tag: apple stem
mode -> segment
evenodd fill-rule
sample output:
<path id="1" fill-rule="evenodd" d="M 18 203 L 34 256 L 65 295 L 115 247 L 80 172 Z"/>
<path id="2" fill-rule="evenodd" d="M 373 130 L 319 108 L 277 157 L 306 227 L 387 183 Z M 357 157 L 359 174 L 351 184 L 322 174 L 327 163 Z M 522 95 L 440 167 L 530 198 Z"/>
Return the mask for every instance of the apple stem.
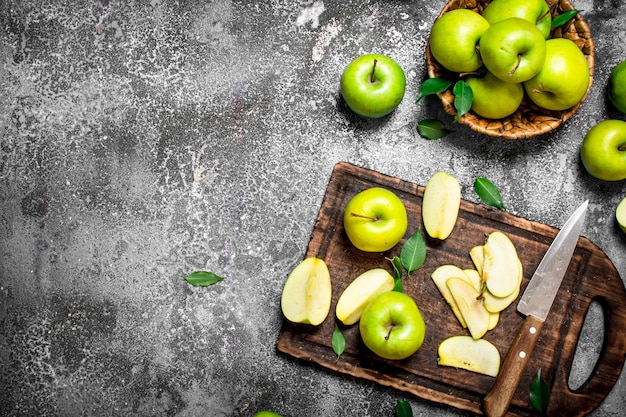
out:
<path id="1" fill-rule="evenodd" d="M 626 151 L 626 144 L 623 144 L 618 147 L 618 151 L 622 152 Z"/>
<path id="2" fill-rule="evenodd" d="M 392 330 L 393 330 L 393 326 L 390 326 L 387 334 L 385 337 L 385 340 L 389 340 L 390 335 Z"/>
<path id="3" fill-rule="evenodd" d="M 511 75 L 512 77 L 518 68 L 521 62 L 521 55 L 518 54 L 518 58 L 517 62 L 515 66 L 509 73 L 510 77 Z"/>
<path id="4" fill-rule="evenodd" d="M 239 407 L 237 407 L 236 410 L 239 416 L 239 417 L 243 417 L 243 413 L 242 415 L 241 411 Z"/>
<path id="5" fill-rule="evenodd" d="M 351 215 L 349 216 L 362 218 L 374 221 L 378 221 L 379 220 L 377 217 L 373 217 L 359 214 L 352 212 L 349 214 Z"/>
<path id="6" fill-rule="evenodd" d="M 374 62 L 371 74 L 370 75 L 370 83 L 374 83 L 377 81 L 375 77 L 375 72 L 377 63 L 377 59 L 374 59 Z"/>

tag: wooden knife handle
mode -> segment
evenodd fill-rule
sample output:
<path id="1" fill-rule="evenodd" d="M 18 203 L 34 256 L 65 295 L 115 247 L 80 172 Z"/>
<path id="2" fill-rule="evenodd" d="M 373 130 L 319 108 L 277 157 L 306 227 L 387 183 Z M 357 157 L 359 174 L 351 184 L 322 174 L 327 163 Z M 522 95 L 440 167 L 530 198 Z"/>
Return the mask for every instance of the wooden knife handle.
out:
<path id="1" fill-rule="evenodd" d="M 493 387 L 484 399 L 483 406 L 485 413 L 488 417 L 500 417 L 506 414 L 511 401 L 515 393 L 525 367 L 539 337 L 544 322 L 532 316 L 527 316 L 516 336 L 505 358 Z"/>

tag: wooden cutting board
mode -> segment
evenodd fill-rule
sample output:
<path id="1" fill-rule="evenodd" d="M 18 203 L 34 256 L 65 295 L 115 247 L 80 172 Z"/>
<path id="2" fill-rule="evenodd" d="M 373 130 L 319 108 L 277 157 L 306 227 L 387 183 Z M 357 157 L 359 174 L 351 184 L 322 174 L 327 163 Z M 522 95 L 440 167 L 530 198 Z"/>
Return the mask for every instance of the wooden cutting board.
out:
<path id="1" fill-rule="evenodd" d="M 313 256 L 325 259 L 331 275 L 333 294 L 330 314 L 320 326 L 294 324 L 284 320 L 277 342 L 278 351 L 307 363 L 313 363 L 340 373 L 368 380 L 406 392 L 427 400 L 482 414 L 482 399 L 495 382 L 495 378 L 437 364 L 437 349 L 440 342 L 449 336 L 470 334 L 458 322 L 429 276 L 440 265 L 453 264 L 462 268 L 474 268 L 468 252 L 475 245 L 483 244 L 488 233 L 498 229 L 507 234 L 515 245 L 524 268 L 523 290 L 558 231 L 554 228 L 518 217 L 504 211 L 462 200 L 457 223 L 451 236 L 444 241 L 434 241 L 424 234 L 427 244 L 426 261 L 420 269 L 403 278 L 404 292 L 413 297 L 422 312 L 427 328 L 424 343 L 418 352 L 406 360 L 398 361 L 385 360 L 371 353 L 360 340 L 358 324 L 342 328 L 346 341 L 346 350 L 338 361 L 332 349 L 331 339 L 336 321 L 334 313 L 337 300 L 348 284 L 361 273 L 374 267 L 385 267 L 391 272 L 391 265 L 386 259 L 399 254 L 403 241 L 387 253 L 368 253 L 357 250 L 349 241 L 343 228 L 343 212 L 349 200 L 358 192 L 375 185 L 393 190 L 404 202 L 408 212 L 409 224 L 405 239 L 421 227 L 421 204 L 424 187 L 342 162 L 336 165 L 331 176 L 305 256 Z M 582 416 L 596 408 L 611 390 L 621 373 L 626 355 L 626 290 L 617 270 L 605 253 L 588 239 L 581 237 L 558 294 L 510 407 L 508 416 L 538 415 L 529 402 L 529 385 L 540 369 L 550 388 L 551 398 L 547 415 Z M 587 381 L 575 392 L 568 388 L 568 379 L 579 335 L 590 304 L 594 299 L 602 306 L 604 314 L 604 342 L 596 367 Z M 517 301 L 502 312 L 499 324 L 483 337 L 497 347 L 503 360 L 524 318 L 516 309 Z"/>

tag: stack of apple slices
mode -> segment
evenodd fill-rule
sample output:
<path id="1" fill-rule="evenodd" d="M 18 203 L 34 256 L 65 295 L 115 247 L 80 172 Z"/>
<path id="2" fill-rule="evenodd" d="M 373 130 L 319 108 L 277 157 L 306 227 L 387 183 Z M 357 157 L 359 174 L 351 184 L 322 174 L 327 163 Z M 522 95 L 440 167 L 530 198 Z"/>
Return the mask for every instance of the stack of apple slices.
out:
<path id="1" fill-rule="evenodd" d="M 523 273 L 522 265 L 515 247 L 507 235 L 500 231 L 495 231 L 489 234 L 484 244 L 473 247 L 469 253 L 476 269 L 462 269 L 457 266 L 449 264 L 440 266 L 432 273 L 431 277 L 442 295 L 450 306 L 455 316 L 463 328 L 467 328 L 474 342 L 480 339 L 497 325 L 501 311 L 507 308 L 519 296 Z M 453 341 L 446 340 L 440 347 L 440 364 L 462 368 L 491 375 L 494 368 L 492 363 L 489 368 L 477 365 L 477 361 L 484 361 L 481 354 L 476 356 L 476 361 L 472 361 L 465 356 L 461 359 L 458 355 L 452 360 L 447 352 L 451 350 L 450 343 L 454 345 L 458 342 L 458 353 L 466 350 L 467 345 L 472 344 L 474 350 L 494 352 L 492 347 L 482 341 L 478 344 L 473 344 L 464 338 L 459 339 L 455 337 Z M 499 361 L 499 354 L 495 360 Z"/>

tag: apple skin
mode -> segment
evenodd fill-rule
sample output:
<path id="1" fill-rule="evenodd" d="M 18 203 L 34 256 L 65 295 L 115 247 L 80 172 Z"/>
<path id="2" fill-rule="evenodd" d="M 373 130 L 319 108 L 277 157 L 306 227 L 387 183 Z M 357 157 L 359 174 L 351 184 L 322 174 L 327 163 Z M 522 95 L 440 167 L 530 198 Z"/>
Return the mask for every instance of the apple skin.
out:
<path id="1" fill-rule="evenodd" d="M 620 181 L 626 179 L 626 122 L 621 120 L 609 119 L 597 124 L 590 129 L 584 138 L 580 150 L 580 154 L 582 162 L 589 174 L 599 179 L 606 181 Z"/>
<path id="2" fill-rule="evenodd" d="M 472 111 L 482 117 L 490 119 L 500 119 L 508 116 L 512 114 L 519 108 L 524 96 L 524 91 L 522 83 L 512 83 L 501 80 L 487 71 L 483 77 L 468 77 L 465 81 L 469 85 L 473 92 Z"/>
<path id="3" fill-rule="evenodd" d="M 454 9 L 444 14 L 435 21 L 431 30 L 429 45 L 433 56 L 442 66 L 450 71 L 461 73 L 475 71 L 483 65 L 477 50 L 480 37 L 489 27 L 489 23 L 479 14 L 469 9 Z"/>
<path id="4" fill-rule="evenodd" d="M 375 354 L 385 359 L 398 360 L 404 359 L 415 353 L 421 346 L 424 339 L 426 328 L 423 318 L 414 300 L 407 294 L 395 291 L 390 291 L 379 295 L 370 302 L 364 310 L 359 323 L 360 335 L 365 345 Z"/>
<path id="5" fill-rule="evenodd" d="M 365 54 L 356 58 L 348 64 L 341 76 L 340 86 L 342 96 L 349 108 L 358 115 L 371 118 L 380 118 L 390 113 L 397 108 L 404 96 L 406 85 L 406 78 L 403 70 L 392 58 L 379 54 Z"/>
<path id="6" fill-rule="evenodd" d="M 536 25 L 546 40 L 550 37 L 551 25 L 551 15 L 549 12 L 549 7 L 545 0 L 527 0 L 523 1 L 517 0 L 494 0 L 484 9 L 482 15 L 491 25 L 500 21 L 513 17 L 518 17 L 527 20 Z"/>
<path id="7" fill-rule="evenodd" d="M 398 196 L 391 191 L 378 187 L 372 187 L 358 193 L 348 202 L 344 214 L 344 228 L 349 239 L 356 248 L 366 252 L 383 252 L 392 248 L 403 238 L 408 226 L 408 219 L 405 206 Z"/>
<path id="8" fill-rule="evenodd" d="M 583 99 L 589 87 L 591 79 L 588 64 L 583 53 L 573 41 L 565 38 L 554 38 L 546 41 L 546 57 L 540 72 L 535 77 L 523 83 L 525 90 L 530 99 L 537 105 L 548 110 L 561 111 L 571 108 Z"/>
<path id="9" fill-rule="evenodd" d="M 283 417 L 279 414 L 275 413 L 271 411 L 261 410 L 263 411 L 259 411 L 252 416 L 254 417 Z"/>
<path id="10" fill-rule="evenodd" d="M 617 110 L 618 110 L 622 113 L 626 114 L 626 59 L 614 67 L 610 75 L 608 82 L 608 87 L 607 92 L 609 100 Z"/>
<path id="11" fill-rule="evenodd" d="M 481 37 L 479 41 L 481 57 L 486 68 L 495 76 L 503 81 L 515 83 L 523 82 L 535 76 L 542 68 L 546 55 L 546 41 L 542 34 L 532 22 L 516 17 L 512 17 L 493 24 Z"/>

